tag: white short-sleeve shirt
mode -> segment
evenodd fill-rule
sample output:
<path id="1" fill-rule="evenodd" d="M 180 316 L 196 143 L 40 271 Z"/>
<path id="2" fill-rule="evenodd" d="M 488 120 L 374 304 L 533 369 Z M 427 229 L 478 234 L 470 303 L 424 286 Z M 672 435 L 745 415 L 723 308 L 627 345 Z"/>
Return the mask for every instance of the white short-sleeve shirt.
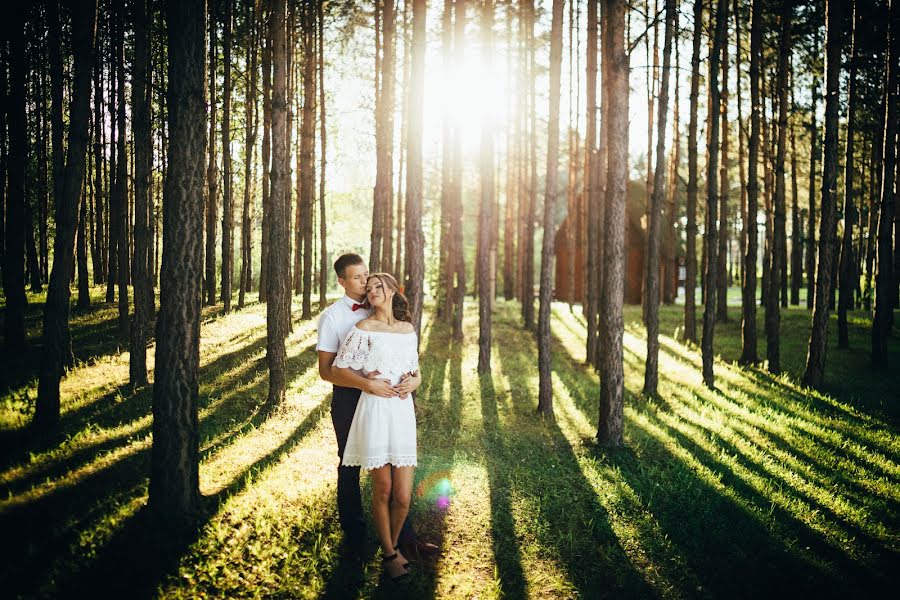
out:
<path id="1" fill-rule="evenodd" d="M 318 323 L 318 338 L 316 347 L 317 351 L 337 353 L 351 329 L 360 321 L 371 316 L 371 310 L 367 308 L 358 308 L 354 311 L 352 306 L 360 304 L 346 295 L 321 312 Z"/>

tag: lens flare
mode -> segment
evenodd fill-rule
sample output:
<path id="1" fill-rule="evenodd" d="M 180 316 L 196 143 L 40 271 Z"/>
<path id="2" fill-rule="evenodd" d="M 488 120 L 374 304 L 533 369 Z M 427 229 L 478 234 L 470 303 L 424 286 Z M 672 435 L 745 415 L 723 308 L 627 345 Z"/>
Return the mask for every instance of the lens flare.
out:
<path id="1" fill-rule="evenodd" d="M 435 507 L 441 510 L 447 510 L 450 505 L 451 497 L 453 494 L 453 485 L 451 481 L 449 471 L 440 471 L 430 475 L 420 482 L 416 488 L 416 496 L 424 499 L 428 502 L 433 502 Z"/>

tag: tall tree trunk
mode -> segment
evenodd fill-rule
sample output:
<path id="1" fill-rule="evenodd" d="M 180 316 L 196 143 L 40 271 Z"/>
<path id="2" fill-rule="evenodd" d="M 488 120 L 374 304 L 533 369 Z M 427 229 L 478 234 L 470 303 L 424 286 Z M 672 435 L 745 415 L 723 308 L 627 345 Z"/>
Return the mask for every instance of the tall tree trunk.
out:
<path id="1" fill-rule="evenodd" d="M 286 0 L 272 0 L 269 33 L 272 65 L 271 128 L 272 132 L 271 194 L 268 228 L 268 243 L 269 263 L 267 281 L 267 358 L 269 370 L 269 385 L 267 403 L 270 408 L 280 406 L 285 400 L 285 339 L 288 333 L 288 323 L 290 296 L 288 241 L 289 174 L 287 170 L 289 152 L 287 81 L 288 48 L 286 38 Z"/>
<path id="2" fill-rule="evenodd" d="M 247 61 L 249 65 L 248 89 L 246 94 L 245 119 L 245 159 L 243 201 L 241 225 L 241 254 L 242 260 L 238 307 L 243 308 L 245 304 L 245 294 L 251 291 L 252 279 L 252 217 L 253 201 L 252 197 L 253 181 L 253 164 L 256 146 L 257 124 L 257 75 L 258 71 L 257 56 L 258 41 L 256 23 L 259 19 L 254 4 L 248 4 L 247 18 L 251 29 L 248 36 Z"/>
<path id="3" fill-rule="evenodd" d="M 455 276 L 455 258 L 450 253 L 453 212 L 453 154 L 455 133 L 450 112 L 450 106 L 448 98 L 442 98 L 441 194 L 440 198 L 441 212 L 441 220 L 439 258 L 441 281 L 438 287 L 436 314 L 448 322 L 452 320 L 454 296 L 453 291 Z M 442 68 L 445 73 L 451 73 L 453 68 L 453 0 L 444 0 L 442 16 L 441 50 L 442 54 Z M 401 139 L 405 139 L 406 127 L 406 107 L 408 98 L 406 67 L 409 63 L 408 52 L 404 51 L 404 104 Z M 403 165 L 401 153 L 401 177 Z"/>
<path id="4" fill-rule="evenodd" d="M 898 129 L 898 116 L 900 72 L 900 1 L 892 0 L 890 8 L 890 23 L 886 97 L 885 104 L 881 188 L 877 238 L 877 258 L 875 278 L 875 312 L 872 328 L 872 363 L 875 368 L 884 369 L 888 366 L 888 339 L 890 335 L 894 295 L 896 290 L 891 240 L 896 208 L 895 184 L 897 151 L 896 140 Z"/>
<path id="5" fill-rule="evenodd" d="M 659 327 L 659 310 L 660 292 L 659 269 L 660 234 L 663 207 L 665 167 L 665 132 L 668 107 L 668 91 L 670 72 L 670 62 L 676 6 L 674 0 L 665 0 L 666 18 L 663 52 L 663 68 L 659 92 L 657 124 L 656 161 L 648 230 L 648 255 L 646 280 L 647 332 L 647 352 L 643 393 L 649 396 L 656 396 L 658 383 Z"/>
<path id="6" fill-rule="evenodd" d="M 624 380 L 623 347 L 624 323 L 622 306 L 624 295 L 627 160 L 628 146 L 628 88 L 629 56 L 625 48 L 625 19 L 626 5 L 624 0 L 604 0 L 603 19 L 607 42 L 603 56 L 606 92 L 609 102 L 609 109 L 603 113 L 608 116 L 602 126 L 608 131 L 608 160 L 606 199 L 606 211 L 604 217 L 604 263 L 602 277 L 601 315 L 603 320 L 600 333 L 601 366 L 600 407 L 597 440 L 603 446 L 622 446 L 624 439 Z"/>
<path id="7" fill-rule="evenodd" d="M 153 393 L 153 438 L 148 505 L 161 524 L 186 530 L 200 512 L 199 463 L 198 389 L 201 291 L 203 263 L 203 193 L 206 150 L 205 108 L 206 63 L 205 35 L 206 13 L 204 0 L 171 0 L 166 4 L 168 55 L 168 124 L 171 143 L 163 206 L 164 250 L 162 259 L 160 309 L 157 325 L 157 344 Z"/>
<path id="8" fill-rule="evenodd" d="M 551 305 L 553 292 L 552 263 L 554 255 L 555 227 L 555 208 L 557 189 L 561 66 L 562 56 L 562 25 L 564 0 L 553 0 L 551 32 L 549 98 L 549 112 L 546 168 L 540 279 L 538 330 L 537 338 L 538 348 L 539 392 L 537 411 L 542 415 L 553 418 L 550 334 Z"/>
<path id="9" fill-rule="evenodd" d="M 133 130 L 135 164 L 134 181 L 135 207 L 133 280 L 135 313 L 132 325 L 130 351 L 130 382 L 133 387 L 147 384 L 146 349 L 151 321 L 155 309 L 153 291 L 150 276 L 150 258 L 149 203 L 152 162 L 151 99 L 150 30 L 151 14 L 148 0 L 137 0 L 134 5 L 135 23 L 134 73 L 132 86 Z"/>
<path id="10" fill-rule="evenodd" d="M 315 132 L 316 110 L 316 70 L 317 64 L 315 42 L 315 6 L 310 2 L 304 9 L 303 22 L 303 46 L 304 50 L 303 73 L 303 85 L 304 95 L 301 128 L 300 161 L 302 169 L 298 174 L 300 189 L 298 201 L 301 207 L 302 263 L 302 319 L 311 319 L 311 311 L 313 235 L 313 209 L 315 202 Z"/>
<path id="11" fill-rule="evenodd" d="M 882 169 L 882 162 L 884 146 L 883 141 L 884 129 L 883 123 L 875 127 L 872 149 L 870 184 L 870 196 L 866 246 L 865 269 L 864 307 L 866 311 L 872 310 L 872 303 L 874 292 L 872 288 L 874 275 L 879 206 L 880 200 Z M 882 94 L 882 99 L 878 114 L 884 115 L 886 108 L 887 92 L 886 87 Z M 884 61 L 885 67 L 888 61 Z"/>
<path id="12" fill-rule="evenodd" d="M 118 253 L 120 232 L 118 215 L 121 209 L 118 199 L 115 180 L 117 171 L 117 129 L 116 125 L 117 117 L 116 105 L 117 95 L 116 91 L 117 74 L 115 54 L 116 37 L 115 30 L 115 10 L 108 10 L 109 48 L 110 53 L 107 101 L 110 121 L 109 132 L 110 138 L 108 168 L 105 175 L 107 192 L 109 200 L 107 214 L 107 242 L 106 246 L 107 270 L 108 275 L 107 280 L 106 301 L 109 305 L 115 302 L 115 290 L 118 279 Z"/>
<path id="13" fill-rule="evenodd" d="M 663 223 L 665 234 L 663 242 L 665 246 L 662 255 L 664 263 L 662 267 L 663 280 L 661 285 L 662 303 L 669 305 L 674 304 L 677 296 L 678 281 L 679 277 L 676 244 L 676 234 L 678 221 L 677 202 L 678 197 L 677 193 L 681 158 L 680 105 L 679 97 L 680 93 L 680 59 L 679 48 L 680 28 L 678 11 L 675 11 L 673 24 L 675 37 L 673 42 L 675 58 L 674 73 L 674 103 L 672 125 L 672 148 L 669 169 L 669 178 L 667 188 L 666 213 Z"/>
<path id="14" fill-rule="evenodd" d="M 270 184 L 272 137 L 271 97 L 272 93 L 272 38 L 269 31 L 266 31 L 262 57 L 263 123 L 263 133 L 261 154 L 262 164 L 262 196 L 261 201 L 262 207 L 260 255 L 260 274 L 259 297 L 260 302 L 267 302 L 269 271 L 272 263 L 269 259 L 269 228 L 272 199 Z M 265 23 L 271 18 L 271 9 L 266 9 L 267 19 Z"/>
<path id="15" fill-rule="evenodd" d="M 116 124 L 118 131 L 117 137 L 116 184 L 117 226 L 118 316 L 118 324 L 119 334 L 122 340 L 129 339 L 129 315 L 128 284 L 130 278 L 128 232 L 128 183 L 126 145 L 125 71 L 124 67 L 125 59 L 124 31 L 125 17 L 125 0 L 116 0 L 116 40 L 117 98 L 116 103 L 117 115 Z"/>
<path id="16" fill-rule="evenodd" d="M 448 252 L 451 271 L 448 292 L 453 295 L 450 305 L 450 312 L 452 335 L 454 339 L 461 340 L 463 335 L 462 326 L 466 286 L 463 234 L 463 205 L 462 201 L 463 185 L 462 138 L 458 131 L 454 134 L 452 154 L 452 193 L 450 199 L 450 215 Z M 464 64 L 465 50 L 466 0 L 456 0 L 455 6 L 454 35 L 454 48 L 457 68 Z M 407 144 L 407 199 L 410 193 L 409 186 L 410 169 L 412 168 L 411 147 Z M 408 141 L 412 135 L 412 105 L 410 105 L 408 128 Z M 413 224 L 413 215 L 409 213 L 407 204 L 406 217 L 407 224 Z M 411 228 L 407 227 L 407 238 L 411 232 Z M 412 257 L 408 256 L 406 261 L 408 266 Z M 411 247 L 407 240 L 407 249 Z"/>
<path id="17" fill-rule="evenodd" d="M 706 228 L 704 237 L 707 257 L 704 282 L 706 291 L 703 320 L 703 336 L 701 342 L 703 379 L 708 388 L 714 388 L 713 360 L 714 362 L 713 346 L 717 285 L 718 272 L 717 243 L 718 181 L 715 173 L 718 163 L 719 119 L 714 117 L 719 114 L 721 98 L 718 83 L 720 51 L 726 42 L 728 3 L 724 0 L 718 0 L 715 17 L 715 35 L 709 61 L 710 114 L 714 115 L 710 120 L 710 132 L 708 137 L 707 200 Z"/>
<path id="18" fill-rule="evenodd" d="M 327 140 L 326 129 L 326 107 L 324 57 L 325 52 L 324 33 L 325 24 L 324 17 L 324 0 L 318 0 L 316 4 L 317 14 L 318 50 L 318 81 L 320 116 L 319 122 L 320 128 L 320 167 L 319 190 L 319 228 L 320 240 L 319 307 L 322 312 L 326 307 L 326 298 L 328 265 L 327 242 L 326 198 L 325 194 L 326 184 L 326 144 Z"/>
<path id="19" fill-rule="evenodd" d="M 685 341 L 696 342 L 696 305 L 695 296 L 697 281 L 697 264 L 696 241 L 698 231 L 697 222 L 698 170 L 697 143 L 699 82 L 700 78 L 700 51 L 703 28 L 702 17 L 703 4 L 702 0 L 695 0 L 693 14 L 694 20 L 691 85 L 690 94 L 690 113 L 688 129 L 688 175 L 686 209 L 686 256 L 684 334 Z"/>
<path id="20" fill-rule="evenodd" d="M 26 209 L 25 180 L 27 146 L 25 80 L 29 67 L 25 50 L 25 19 L 26 5 L 17 3 L 12 6 L 9 25 L 10 45 L 9 59 L 10 71 L 10 87 L 9 100 L 5 107 L 9 132 L 9 141 L 7 167 L 5 262 L 3 273 L 3 282 L 6 305 L 4 313 L 4 338 L 6 350 L 12 352 L 20 351 L 25 347 L 26 339 L 24 316 L 26 306 L 24 261 L 25 257 L 25 217 Z"/>
<path id="21" fill-rule="evenodd" d="M 386 228 L 393 190 L 393 140 L 394 86 L 395 54 L 394 49 L 395 13 L 393 0 L 381 0 L 382 23 L 381 56 L 379 72 L 381 83 L 376 103 L 376 180 L 374 192 L 371 245 L 369 260 L 370 269 L 374 272 L 386 270 L 381 266 L 382 251 L 386 236 L 390 238 L 391 231 Z M 391 268 L 388 263 L 385 268 Z"/>
<path id="22" fill-rule="evenodd" d="M 827 0 L 826 28 L 827 32 L 826 51 L 826 94 L 823 178 L 821 189 L 821 217 L 819 237 L 819 258 L 817 268 L 813 316 L 804 381 L 807 386 L 819 388 L 824 380 L 829 305 L 831 296 L 833 265 L 836 247 L 836 208 L 838 121 L 842 33 L 843 3 L 836 0 Z"/>
<path id="23" fill-rule="evenodd" d="M 92 261 L 94 283 L 99 285 L 106 281 L 106 263 L 104 259 L 104 244 L 105 240 L 103 215 L 106 207 L 103 198 L 104 189 L 103 184 L 103 166 L 102 162 L 104 149 L 103 140 L 104 136 L 101 122 L 102 72 L 101 56 L 98 31 L 94 63 L 94 90 L 93 109 L 94 129 L 93 133 L 94 183 L 94 235 Z"/>
<path id="24" fill-rule="evenodd" d="M 47 43 L 49 59 L 51 111 L 51 160 L 52 168 L 54 205 L 58 211 L 62 191 L 61 188 L 64 163 L 63 130 L 63 67 L 61 51 L 59 4 L 58 0 L 46 0 L 46 17 L 48 29 L 48 38 Z"/>
<path id="25" fill-rule="evenodd" d="M 526 40 L 529 70 L 527 78 L 529 87 L 528 93 L 530 129 L 528 140 L 529 162 L 529 187 L 525 223 L 525 242 L 523 250 L 523 315 L 524 327 L 529 330 L 535 330 L 534 297 L 534 232 L 536 213 L 538 179 L 537 174 L 537 139 L 536 78 L 536 56 L 534 28 L 536 19 L 533 0 L 527 0 L 526 5 L 527 19 Z"/>
<path id="26" fill-rule="evenodd" d="M 222 247 L 221 270 L 221 299 L 226 313 L 231 311 L 232 281 L 234 253 L 233 248 L 234 213 L 233 200 L 233 183 L 231 147 L 231 127 L 232 65 L 231 59 L 233 7 L 233 0 L 222 0 L 224 4 L 223 55 L 223 111 L 221 129 L 222 142 L 223 186 Z"/>
<path id="27" fill-rule="evenodd" d="M 83 189 L 83 196 L 79 212 L 77 233 L 76 240 L 76 248 L 78 280 L 78 297 L 75 309 L 82 310 L 89 308 L 90 304 L 90 285 L 88 269 L 87 242 L 88 238 L 87 227 L 87 221 L 88 217 L 87 208 L 89 201 L 89 197 L 86 189 Z M 89 163 L 89 158 L 85 158 Z M 86 188 L 86 183 L 82 185 Z"/>
<path id="28" fill-rule="evenodd" d="M 773 243 L 770 260 L 769 279 L 769 289 L 765 313 L 768 370 L 773 373 L 780 373 L 780 294 L 784 254 L 786 191 L 785 172 L 788 107 L 789 64 L 791 52 L 792 19 L 793 5 L 790 0 L 785 3 L 781 17 L 781 36 L 778 73 L 778 106 L 777 153 L 774 167 L 775 173 L 775 186 L 773 202 L 774 213 L 773 232 Z"/>
<path id="29" fill-rule="evenodd" d="M 759 120 L 760 116 L 759 89 L 759 64 L 762 45 L 762 0 L 753 0 L 750 25 L 750 135 L 747 140 L 747 172 L 746 205 L 742 199 L 741 204 L 744 208 L 743 229 L 743 255 L 744 264 L 741 289 L 741 354 L 740 363 L 746 365 L 758 362 L 756 331 L 756 263 L 759 252 L 759 243 L 757 237 L 756 219 L 759 212 L 759 179 L 757 166 L 759 158 Z M 740 115 L 741 103 L 740 94 L 741 86 L 738 80 L 738 115 Z M 735 9 L 735 18 L 739 28 L 741 20 L 741 14 Z M 738 30 L 738 63 L 740 66 L 740 30 Z"/>
<path id="30" fill-rule="evenodd" d="M 810 116 L 811 120 L 810 129 L 810 142 L 809 205 L 807 228 L 805 266 L 807 277 L 807 308 L 812 310 L 815 295 L 816 253 L 817 242 L 816 231 L 816 192 L 815 183 L 818 177 L 818 172 L 816 167 L 817 157 L 820 151 L 817 147 L 818 126 L 816 117 L 817 109 L 817 97 L 819 85 L 819 79 L 814 75 L 812 86 Z"/>
<path id="31" fill-rule="evenodd" d="M 491 368 L 491 317 L 492 297 L 490 281 L 491 273 L 491 243 L 492 223 L 494 219 L 494 138 L 492 116 L 486 112 L 481 124 L 480 172 L 480 183 L 481 187 L 477 252 L 477 270 L 479 305 L 479 351 L 477 368 L 479 373 L 489 373 Z M 483 68 L 490 73 L 492 59 L 492 31 L 494 20 L 494 9 L 492 0 L 485 0 L 482 6 L 481 26 L 482 30 L 482 54 Z M 563 0 L 555 0 L 561 4 Z"/>
<path id="32" fill-rule="evenodd" d="M 838 285 L 839 289 L 838 314 L 838 348 L 849 348 L 849 336 L 847 318 L 847 312 L 852 306 L 854 289 L 859 278 L 857 273 L 853 245 L 853 229 L 856 218 L 856 205 L 854 199 L 854 138 L 856 125 L 857 99 L 856 83 L 858 55 L 858 44 L 857 35 L 859 20 L 859 13 L 855 0 L 852 3 L 852 22 L 850 64 L 848 88 L 848 117 L 846 139 L 844 182 L 845 187 L 843 213 L 844 221 L 839 263 Z"/>
<path id="33" fill-rule="evenodd" d="M 411 64 L 409 118 L 407 146 L 408 150 L 407 191 L 405 212 L 407 221 L 406 236 L 406 279 L 405 292 L 410 304 L 413 324 L 417 333 L 421 332 L 421 326 L 424 290 L 424 237 L 422 228 L 423 166 L 422 147 L 425 52 L 425 20 L 427 7 L 425 0 L 413 0 L 413 26 Z"/>
<path id="34" fill-rule="evenodd" d="M 587 12 L 586 67 L 586 137 L 583 178 L 585 183 L 584 195 L 586 206 L 586 246 L 583 250 L 586 258 L 586 279 L 584 289 L 584 314 L 587 324 L 586 347 L 586 363 L 593 365 L 596 361 L 596 350 L 597 326 L 599 298 L 598 256 L 593 250 L 599 234 L 596 217 L 599 200 L 595 178 L 592 171 L 595 167 L 593 163 L 597 161 L 597 86 L 598 66 L 597 62 L 598 42 L 598 0 L 588 0 Z"/>
<path id="35" fill-rule="evenodd" d="M 772 148 L 772 139 L 775 135 L 770 135 L 769 123 L 774 121 L 774 101 L 772 102 L 773 108 L 771 120 L 767 113 L 767 93 L 771 93 L 771 85 L 767 86 L 766 69 L 764 64 L 760 74 L 761 102 L 761 116 L 763 167 L 764 212 L 766 216 L 764 233 L 763 261 L 761 295 L 760 302 L 765 308 L 771 284 L 770 280 L 771 256 L 773 246 L 774 228 L 773 183 L 772 170 L 771 166 L 774 159 Z"/>
<path id="36" fill-rule="evenodd" d="M 727 22 L 726 23 L 726 36 L 721 49 L 722 54 L 721 69 L 722 82 L 721 91 L 721 143 L 720 147 L 721 157 L 719 168 L 719 226 L 718 249 L 718 268 L 716 318 L 717 322 L 728 322 L 727 301 L 727 294 L 731 281 L 728 275 L 729 224 L 729 180 L 728 176 L 729 158 L 728 80 L 729 68 Z"/>
<path id="37" fill-rule="evenodd" d="M 791 118 L 789 126 L 790 130 L 792 203 L 791 216 L 791 290 L 790 305 L 799 306 L 799 295 L 802 284 L 803 255 L 802 250 L 803 227 L 800 216 L 798 186 L 798 172 L 795 123 L 796 118 Z M 792 59 L 791 66 L 790 103 L 792 110 L 796 108 L 794 71 Z"/>
<path id="38" fill-rule="evenodd" d="M 80 0 L 72 9 L 72 49 L 74 60 L 73 98 L 70 104 L 68 154 L 60 181 L 62 194 L 57 201 L 57 229 L 55 238 L 53 265 L 47 299 L 44 307 L 43 334 L 38 390 L 33 427 L 37 432 L 54 434 L 59 428 L 60 406 L 59 384 L 66 368 L 71 366 L 73 362 L 69 325 L 70 282 L 72 277 L 74 247 L 89 138 L 88 131 L 92 57 L 94 46 L 97 5 L 96 0 Z"/>
<path id="39" fill-rule="evenodd" d="M 209 97 L 209 127 L 207 181 L 205 260 L 205 293 L 207 305 L 214 305 L 216 301 L 216 236 L 218 209 L 217 195 L 218 175 L 217 170 L 216 141 L 217 98 L 216 91 L 218 46 L 217 41 L 217 0 L 209 0 Z"/>

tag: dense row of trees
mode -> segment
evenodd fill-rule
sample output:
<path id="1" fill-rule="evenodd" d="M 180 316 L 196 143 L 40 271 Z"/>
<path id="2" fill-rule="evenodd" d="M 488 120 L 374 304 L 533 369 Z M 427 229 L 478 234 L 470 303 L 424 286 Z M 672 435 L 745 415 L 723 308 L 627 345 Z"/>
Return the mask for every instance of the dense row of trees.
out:
<path id="1" fill-rule="evenodd" d="M 324 306 L 329 257 L 326 186 L 327 106 L 330 77 L 325 34 L 329 21 L 345 31 L 366 22 L 374 33 L 374 163 L 369 268 L 398 272 L 411 303 L 416 327 L 420 330 L 427 283 L 436 301 L 435 314 L 461 340 L 463 308 L 470 292 L 479 304 L 479 372 L 491 370 L 491 311 L 497 295 L 520 301 L 523 326 L 536 332 L 540 413 L 553 416 L 551 302 L 564 286 L 570 303 L 580 302 L 587 323 L 586 358 L 601 374 L 597 439 L 604 445 L 621 445 L 624 419 L 623 310 L 626 282 L 639 277 L 648 348 L 643 393 L 657 395 L 660 304 L 675 302 L 679 265 L 685 266 L 683 339 L 697 343 L 697 279 L 701 288 L 703 381 L 714 387 L 713 339 L 716 323 L 728 319 L 727 287 L 741 281 L 742 364 L 760 363 L 755 325 L 758 303 L 764 307 L 767 370 L 780 372 L 780 311 L 799 302 L 805 280 L 812 313 L 805 383 L 823 385 L 829 312 L 837 309 L 840 346 L 848 345 L 847 311 L 873 308 L 872 365 L 884 368 L 900 279 L 900 222 L 895 211 L 900 28 L 898 0 L 872 2 L 735 0 L 695 1 L 554 0 L 550 3 L 443 0 L 440 25 L 440 66 L 446 73 L 462 67 L 467 47 L 478 46 L 482 65 L 506 64 L 508 111 L 481 119 L 476 194 L 469 203 L 460 116 L 444 106 L 435 216 L 427 215 L 423 132 L 428 6 L 424 0 L 375 0 L 372 4 L 274 0 L 73 0 L 47 0 L 13 7 L 0 51 L 2 182 L 2 261 L 5 352 L 24 347 L 26 292 L 48 286 L 34 428 L 53 433 L 60 423 L 59 381 L 73 361 L 68 327 L 71 283 L 78 282 L 78 308 L 90 305 L 89 284 L 106 285 L 106 302 L 118 304 L 120 337 L 129 344 L 132 386 L 147 384 L 146 350 L 155 318 L 154 443 L 150 503 L 160 514 L 186 518 L 197 509 L 197 387 L 201 303 L 230 309 L 236 281 L 239 309 L 254 290 L 267 305 L 268 407 L 276 407 L 285 398 L 285 340 L 291 326 L 291 295 L 301 297 L 300 319 L 311 319 L 313 293 Z M 636 72 L 644 79 L 647 104 L 647 155 L 630 158 L 628 118 Z M 425 220 L 436 222 L 436 274 L 426 269 Z M 478 207 L 475 234 L 467 235 L 466 206 Z M 680 89 L 689 89 L 686 120 L 681 113 Z M 471 282 L 466 249 L 475 244 Z M 809 197 L 798 196 L 805 176 Z M 642 48 L 646 64 L 631 60 Z M 152 291 L 159 282 L 159 313 Z M 560 106 L 568 91 L 568 117 Z M 817 117 L 824 97 L 824 123 Z"/>

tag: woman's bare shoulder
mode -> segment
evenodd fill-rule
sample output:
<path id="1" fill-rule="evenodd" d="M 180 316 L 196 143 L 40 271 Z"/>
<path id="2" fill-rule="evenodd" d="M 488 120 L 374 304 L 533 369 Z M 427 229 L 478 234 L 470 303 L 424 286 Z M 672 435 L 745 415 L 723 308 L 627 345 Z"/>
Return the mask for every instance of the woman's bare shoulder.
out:
<path id="1" fill-rule="evenodd" d="M 405 321 L 400 321 L 398 325 L 399 332 L 404 333 L 413 333 L 415 330 L 413 324 Z"/>
<path id="2" fill-rule="evenodd" d="M 374 319 L 370 318 L 366 318 L 356 323 L 356 328 L 357 328 L 363 331 L 376 331 L 378 327 L 379 323 Z"/>

